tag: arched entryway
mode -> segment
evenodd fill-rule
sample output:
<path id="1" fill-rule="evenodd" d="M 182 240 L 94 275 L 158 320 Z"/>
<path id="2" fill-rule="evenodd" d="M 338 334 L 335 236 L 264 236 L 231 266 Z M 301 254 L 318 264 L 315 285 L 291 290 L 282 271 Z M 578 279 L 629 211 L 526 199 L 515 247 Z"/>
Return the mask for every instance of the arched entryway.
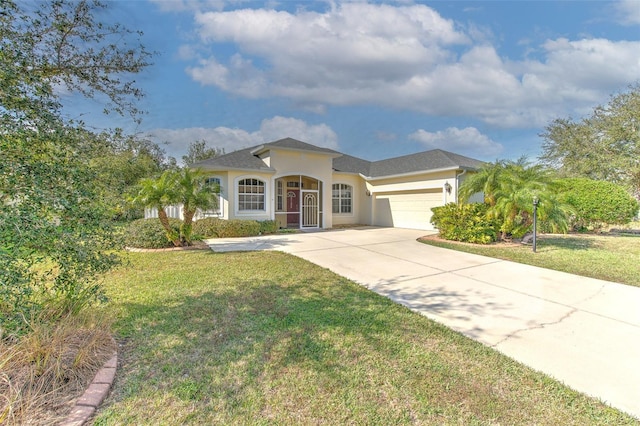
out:
<path id="1" fill-rule="evenodd" d="M 276 196 L 275 205 L 275 218 L 280 228 L 297 229 L 307 229 L 320 228 L 322 225 L 322 182 L 317 179 L 311 177 L 300 175 L 292 175 L 281 177 L 276 179 L 275 184 L 275 192 Z"/>

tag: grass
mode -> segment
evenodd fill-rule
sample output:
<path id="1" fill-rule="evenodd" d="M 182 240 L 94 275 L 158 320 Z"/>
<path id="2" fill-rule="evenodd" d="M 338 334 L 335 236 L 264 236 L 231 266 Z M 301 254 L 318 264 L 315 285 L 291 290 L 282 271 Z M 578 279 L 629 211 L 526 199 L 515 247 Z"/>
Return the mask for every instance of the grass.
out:
<path id="1" fill-rule="evenodd" d="M 375 424 L 529 425 L 638 424 L 634 419 L 570 389 L 494 351 L 328 271 L 293 256 L 278 252 L 218 253 L 200 251 L 132 253 L 130 264 L 107 275 L 106 288 L 116 320 L 114 327 L 121 346 L 119 368 L 113 391 L 95 418 L 95 425 L 146 424 Z"/>
<path id="2" fill-rule="evenodd" d="M 424 238 L 420 242 L 442 247 L 487 256 L 571 273 L 640 287 L 640 236 L 636 235 L 612 234 L 569 234 L 567 235 L 539 235 L 536 254 L 532 252 L 532 247 L 519 244 L 506 244 L 500 243 L 488 245 L 469 244 L 446 241 L 435 238 Z"/>

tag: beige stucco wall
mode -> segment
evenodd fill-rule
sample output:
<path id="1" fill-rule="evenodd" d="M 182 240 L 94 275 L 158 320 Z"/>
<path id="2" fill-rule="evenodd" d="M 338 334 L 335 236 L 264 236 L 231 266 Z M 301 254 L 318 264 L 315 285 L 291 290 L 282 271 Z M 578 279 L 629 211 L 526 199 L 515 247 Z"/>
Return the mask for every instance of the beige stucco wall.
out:
<path id="1" fill-rule="evenodd" d="M 333 184 L 346 184 L 352 186 L 353 190 L 352 195 L 352 213 L 338 214 L 333 214 L 333 225 L 358 224 L 371 224 L 371 196 L 366 195 L 367 188 L 364 180 L 361 176 L 353 174 L 341 173 L 333 172 Z M 328 196 L 331 197 L 331 192 L 329 189 Z M 330 210 L 331 208 L 331 199 L 330 202 Z"/>
<path id="2" fill-rule="evenodd" d="M 209 172 L 210 177 L 220 177 L 222 190 L 221 200 L 222 210 L 222 218 L 229 219 L 275 220 L 274 208 L 276 200 L 275 182 L 279 177 L 294 175 L 301 175 L 313 178 L 322 182 L 322 204 L 321 227 L 328 228 L 332 227 L 331 208 L 332 158 L 326 155 L 292 151 L 272 150 L 259 156 L 265 163 L 265 167 L 270 167 L 277 170 L 277 172 L 241 171 Z M 248 178 L 260 179 L 265 182 L 265 211 L 256 211 L 242 212 L 237 210 L 238 198 L 237 189 L 238 181 Z"/>
<path id="3" fill-rule="evenodd" d="M 452 188 L 451 195 L 443 191 L 443 205 L 449 202 L 455 202 L 456 186 L 456 170 L 450 170 L 433 173 L 427 173 L 408 176 L 403 176 L 385 179 L 374 180 L 367 183 L 369 190 L 373 193 L 404 191 L 412 191 L 430 189 L 442 189 L 447 182 Z"/>
<path id="4" fill-rule="evenodd" d="M 320 227 L 325 228 L 331 228 L 333 225 L 331 211 L 332 161 L 332 157 L 325 154 L 319 154 L 304 152 L 277 150 L 270 150 L 270 161 L 271 167 L 277 170 L 276 174 L 270 176 L 270 191 L 269 195 L 270 211 L 274 211 L 275 201 L 275 180 L 281 177 L 292 175 L 302 175 L 317 179 L 322 182 L 322 207 L 321 222 Z"/>

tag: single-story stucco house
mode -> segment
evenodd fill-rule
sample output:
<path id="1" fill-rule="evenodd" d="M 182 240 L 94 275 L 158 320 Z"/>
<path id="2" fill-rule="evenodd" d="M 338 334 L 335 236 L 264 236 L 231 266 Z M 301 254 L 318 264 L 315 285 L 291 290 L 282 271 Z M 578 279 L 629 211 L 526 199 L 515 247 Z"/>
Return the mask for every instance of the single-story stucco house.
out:
<path id="1" fill-rule="evenodd" d="M 310 229 L 317 228 L 331 228 L 338 225 L 358 224 L 431 230 L 433 226 L 430 222 L 433 207 L 456 201 L 459 186 L 468 173 L 476 171 L 484 162 L 438 149 L 379 161 L 368 161 L 290 138 L 240 150 L 196 163 L 192 167 L 203 169 L 220 188 L 219 207 L 216 211 L 203 212 L 199 217 L 211 216 L 227 219 L 275 220 L 280 228 Z M 180 209 L 175 208 L 168 213 L 177 217 Z M 156 212 L 148 212 L 148 218 Z"/>

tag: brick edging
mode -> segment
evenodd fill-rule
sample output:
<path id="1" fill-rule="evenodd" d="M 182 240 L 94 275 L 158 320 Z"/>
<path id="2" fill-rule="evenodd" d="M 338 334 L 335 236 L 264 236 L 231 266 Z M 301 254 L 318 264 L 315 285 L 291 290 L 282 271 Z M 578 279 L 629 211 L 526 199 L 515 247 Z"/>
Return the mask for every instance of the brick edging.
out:
<path id="1" fill-rule="evenodd" d="M 114 381 L 117 367 L 117 362 L 118 358 L 116 349 L 111 357 L 102 367 L 97 373 L 92 382 L 81 397 L 77 400 L 75 405 L 68 417 L 59 425 L 63 426 L 83 426 L 95 412 L 107 395 Z"/>

